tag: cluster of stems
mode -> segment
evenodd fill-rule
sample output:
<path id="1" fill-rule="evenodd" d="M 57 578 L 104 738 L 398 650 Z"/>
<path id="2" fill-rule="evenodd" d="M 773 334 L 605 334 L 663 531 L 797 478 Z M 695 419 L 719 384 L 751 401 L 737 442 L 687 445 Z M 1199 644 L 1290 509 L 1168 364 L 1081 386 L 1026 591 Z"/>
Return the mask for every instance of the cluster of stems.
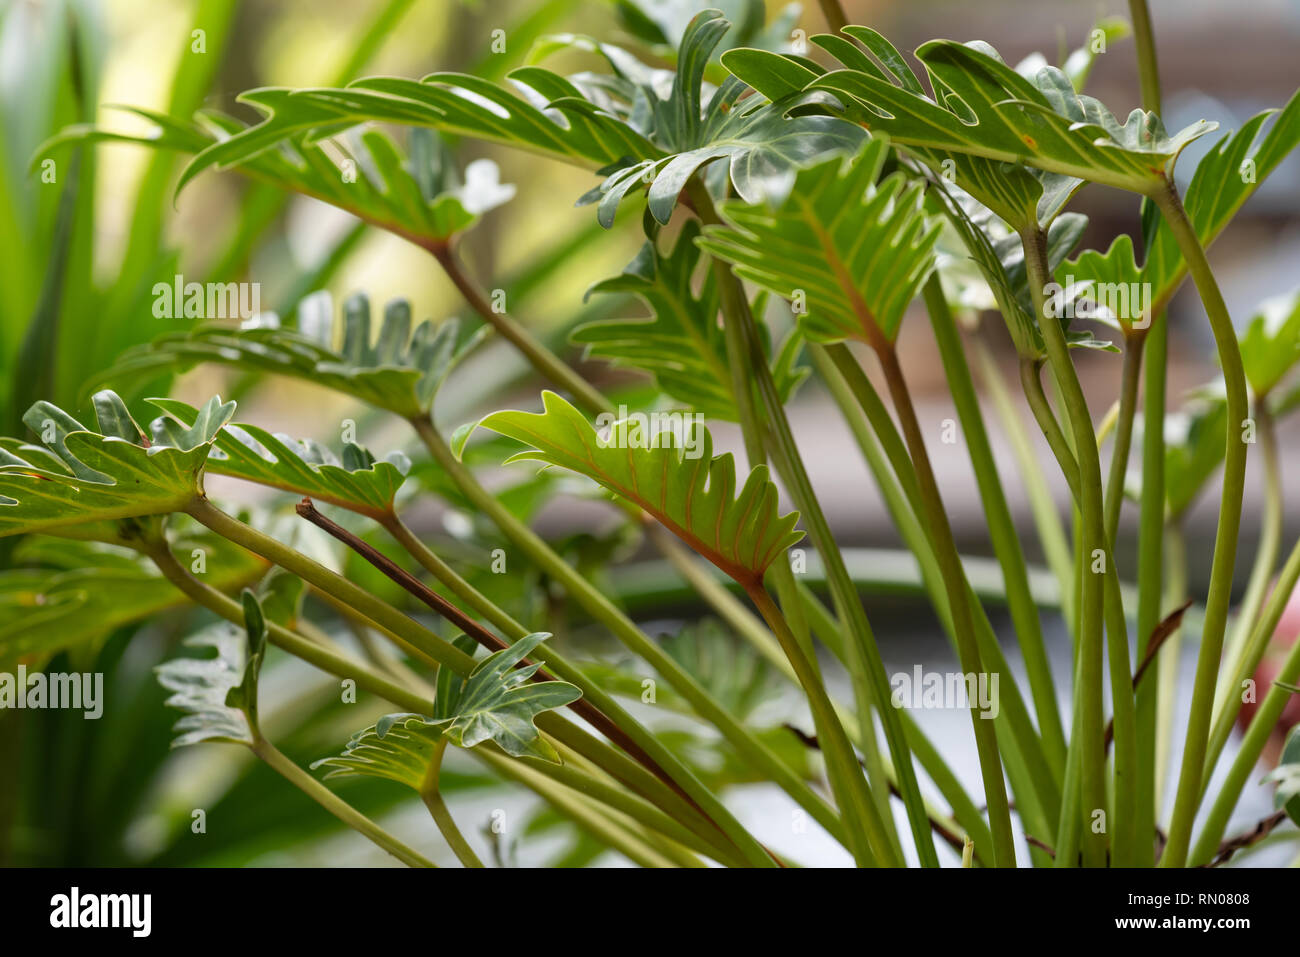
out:
<path id="1" fill-rule="evenodd" d="M 746 289 L 725 261 L 713 259 L 734 402 L 749 467 L 770 463 L 799 512 L 825 568 L 829 607 L 779 559 L 762 579 L 738 580 L 742 600 L 648 514 L 639 516 L 651 543 L 740 638 L 803 692 L 824 763 L 829 796 L 806 780 L 605 594 L 487 490 L 454 453 L 430 412 L 409 418 L 417 439 L 462 495 L 578 606 L 662 678 L 755 774 L 773 783 L 863 866 L 939 865 L 936 842 L 948 844 L 964 865 L 1014 866 L 1022 842 L 1032 863 L 1060 866 L 1179 866 L 1217 861 L 1231 813 L 1287 698 L 1285 688 L 1270 688 L 1195 841 L 1192 828 L 1241 707 L 1235 689 L 1254 672 L 1300 575 L 1298 543 L 1270 597 L 1267 586 L 1280 554 L 1282 507 L 1274 426 L 1262 396 L 1253 411 L 1266 471 L 1265 535 L 1229 637 L 1230 598 L 1242 508 L 1247 447 L 1240 429 L 1253 415 L 1235 332 L 1201 244 L 1171 180 L 1146 195 L 1171 230 L 1208 314 L 1224 374 L 1228 413 L 1222 496 L 1186 735 L 1182 743 L 1167 835 L 1160 828 L 1174 701 L 1171 694 L 1185 586 L 1178 519 L 1166 515 L 1164 487 L 1167 324 L 1163 309 L 1146 329 L 1127 329 L 1109 469 L 1103 472 L 1101 442 L 1061 324 L 1049 314 L 1044 292 L 1052 279 L 1043 224 L 1017 224 L 1044 352 L 1020 359 L 1020 389 L 1071 494 L 1072 530 L 1064 527 L 1012 396 L 985 344 L 964 342 L 936 275 L 925 282 L 923 296 L 970 459 L 1027 678 L 1028 695 L 1021 693 L 962 559 L 895 343 L 881 336 L 865 303 L 854 302 L 887 389 L 892 415 L 856 355 L 844 344 L 810 344 L 811 362 L 842 413 L 965 673 L 1001 676 L 1000 714 L 987 721 L 971 701 L 972 734 L 981 774 L 981 801 L 975 800 L 907 712 L 897 707 L 864 603 L 817 497 L 770 369 Z M 548 676 L 574 683 L 583 693 L 567 714 L 544 713 L 537 726 L 565 759 L 563 766 L 519 761 L 490 746 L 472 752 L 493 771 L 530 789 L 612 849 L 646 866 L 783 866 L 689 765 L 549 641 L 534 654 Z M 298 576 L 361 635 L 383 635 L 417 666 L 468 674 L 474 661 L 426 624 L 289 546 L 225 513 L 202 495 L 187 508 L 189 516 L 225 539 Z M 415 572 L 305 503 L 298 511 L 389 577 L 437 617 L 494 651 L 524 637 L 529 629 L 467 581 L 390 509 L 377 522 Z M 1073 642 L 1068 723 L 1064 721 L 1025 555 L 998 470 L 976 387 L 977 372 L 1016 455 L 1039 539 Z M 282 649 L 404 710 L 431 714 L 430 685 L 416 672 L 363 642 L 369 660 L 359 660 L 305 621 L 294 628 L 271 624 L 268 639 Z M 491 306 L 450 243 L 409 237 L 427 250 L 473 309 L 544 378 L 592 415 L 614 410 L 610 399 L 517 320 Z M 258 732 L 251 750 L 322 806 L 406 864 L 431 865 L 286 758 Z M 1138 408 L 1143 415 L 1135 628 L 1130 630 L 1115 549 Z M 451 852 L 466 867 L 484 866 L 439 793 L 446 740 L 440 742 L 418 792 Z M 161 539 L 141 545 L 163 575 L 197 604 L 238 624 L 241 606 L 188 573 Z M 1131 0 L 1145 108 L 1160 108 L 1154 45 L 1144 0 Z M 685 187 L 686 204 L 706 227 L 722 221 L 698 175 Z M 828 659 L 848 671 L 853 705 L 835 700 L 822 673 Z M 949 808 L 938 807 L 919 786 L 919 766 Z M 833 29 L 846 22 L 834 0 L 821 5 Z M 911 836 L 906 843 L 895 821 L 894 799 L 901 804 Z M 1297 678 L 1300 653 L 1291 653 L 1281 680 Z"/>

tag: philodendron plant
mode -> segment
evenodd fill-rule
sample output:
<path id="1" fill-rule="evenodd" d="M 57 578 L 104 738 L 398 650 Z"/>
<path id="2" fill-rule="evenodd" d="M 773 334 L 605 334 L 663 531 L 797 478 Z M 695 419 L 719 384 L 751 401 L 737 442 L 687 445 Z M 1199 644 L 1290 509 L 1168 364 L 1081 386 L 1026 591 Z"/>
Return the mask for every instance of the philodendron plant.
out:
<path id="1" fill-rule="evenodd" d="M 985 42 L 930 41 L 908 58 L 870 27 L 846 25 L 836 3 L 822 3 L 834 29 L 792 50 L 786 24 L 730 23 L 719 10 L 631 17 L 632 34 L 653 56 L 578 34 L 545 37 L 506 83 L 462 73 L 359 79 L 342 88 L 254 89 L 240 98 L 263 115 L 253 124 L 207 109 L 187 121 L 139 110 L 154 128 L 143 135 L 72 126 L 43 149 L 110 140 L 192 155 L 177 189 L 216 169 L 326 202 L 424 249 L 462 294 L 475 319 L 414 322 L 406 301 L 389 303 L 375 331 L 367 297 L 307 296 L 289 317 L 196 325 L 124 354 L 93 383 L 94 426 L 44 401 L 26 413 L 32 437 L 0 440 L 0 534 L 78 539 L 85 575 L 134 551 L 157 570 L 136 613 L 138 621 L 186 599 L 223 619 L 196 637 L 219 657 L 175 660 L 159 669 L 188 745 L 212 739 L 243 745 L 343 821 L 406 864 L 484 859 L 454 822 L 440 782 L 449 744 L 511 786 L 530 790 L 602 848 L 643 866 L 784 866 L 803 863 L 787 817 L 762 827 L 732 786 L 763 781 L 791 804 L 795 834 L 817 825 L 860 866 L 1180 866 L 1223 863 L 1297 817 L 1295 733 L 1268 781 L 1255 768 L 1300 675 L 1300 643 L 1293 644 L 1268 688 L 1252 683 L 1300 577 L 1300 542 L 1282 565 L 1282 489 L 1275 423 L 1300 405 L 1300 291 L 1265 303 L 1250 323 L 1233 325 L 1205 250 L 1300 139 L 1300 95 L 1218 140 L 1179 190 L 1178 156 L 1217 124 L 1165 128 L 1145 0 L 1133 0 L 1144 107 L 1121 119 L 1082 91 L 1098 51 L 1129 28 L 1108 20 L 1058 69 L 1038 55 L 1011 67 Z M 808 378 L 826 388 L 852 434 L 969 685 L 995 694 L 964 694 L 980 776 L 967 781 L 924 732 L 880 655 L 866 588 L 898 571 L 868 572 L 840 543 L 813 486 L 787 406 Z M 577 367 L 477 283 L 460 257 L 460 238 L 511 193 L 480 167 L 462 176 L 449 142 L 476 139 L 589 171 L 594 187 L 578 199 L 604 229 L 645 234 L 635 260 L 589 293 L 605 312 L 570 331 L 588 361 Z M 234 402 L 148 399 L 158 418 L 143 429 L 114 388 L 206 363 L 233 367 L 252 379 L 297 378 L 405 421 L 418 453 L 377 456 L 351 441 L 337 451 L 238 420 Z M 305 770 L 272 745 L 258 718 L 258 669 L 269 654 L 289 654 L 350 684 L 386 714 Z M 903 323 L 927 312 L 997 561 L 991 575 L 961 555 L 897 346 Z M 104 633 L 81 620 L 104 603 L 68 589 L 37 602 L 30 576 L 7 583 L 0 660 L 35 663 Z M 1167 305 L 1189 274 L 1208 316 L 1223 375 L 1166 416 Z M 641 539 L 664 558 L 676 588 L 709 614 L 663 641 L 620 584 L 618 556 Z M 414 850 L 348 803 L 332 784 L 359 776 L 416 791 L 445 841 Z M 471 383 L 443 389 L 494 334 L 516 349 L 542 383 L 522 410 L 493 411 Z M 1022 396 L 1052 455 L 1041 461 L 989 347 L 959 326 L 971 287 L 986 287 L 1016 347 Z M 1078 250 L 1086 219 L 1067 206 L 1088 182 L 1127 192 L 1143 216 L 1141 243 L 1123 235 L 1106 250 Z M 548 540 L 529 521 L 543 504 L 574 490 L 613 499 L 616 539 Z M 1208 594 L 1188 594 L 1181 517 L 1222 465 L 1222 492 Z M 1016 454 L 1048 574 L 1031 577 L 976 384 L 980 381 Z M 1249 453 L 1265 474 L 1264 531 L 1243 600 L 1231 607 Z M 218 502 L 235 480 L 280 492 L 312 544 Z M 1082 348 L 1122 365 L 1122 389 L 1109 414 L 1085 396 L 1074 361 Z M 1227 833 L 1244 791 L 1273 787 L 1279 811 L 1242 840 Z M 635 665 L 595 661 L 571 637 L 573 619 L 618 640 Z M 764 725 L 757 705 L 778 681 L 806 707 L 787 727 Z M 1072 667 L 1052 671 L 1042 621 L 1059 612 L 1072 641 Z M 987 610 L 1007 606 L 1025 675 L 1013 673 Z M 425 500 L 442 500 L 461 531 L 443 535 L 410 518 Z M 1191 695 L 1175 695 L 1181 638 L 1200 638 Z M 1245 700 L 1260 698 L 1226 774 L 1212 782 Z M 523 460 L 546 472 L 502 489 L 482 468 Z M 557 53 L 589 57 L 603 68 L 566 77 L 541 65 Z M 1070 490 L 1074 523 L 1063 522 L 1047 491 L 1052 468 Z M 1139 517 L 1136 551 L 1125 555 L 1116 534 L 1126 501 Z M 734 424 L 744 454 L 718 453 L 708 421 Z M 201 573 L 181 559 L 198 537 L 214 557 Z M 630 390 L 627 376 L 584 377 L 601 362 L 642 374 Z M 807 578 L 799 546 L 816 549 L 822 578 Z M 866 347 L 884 377 L 869 378 L 852 343 Z"/>

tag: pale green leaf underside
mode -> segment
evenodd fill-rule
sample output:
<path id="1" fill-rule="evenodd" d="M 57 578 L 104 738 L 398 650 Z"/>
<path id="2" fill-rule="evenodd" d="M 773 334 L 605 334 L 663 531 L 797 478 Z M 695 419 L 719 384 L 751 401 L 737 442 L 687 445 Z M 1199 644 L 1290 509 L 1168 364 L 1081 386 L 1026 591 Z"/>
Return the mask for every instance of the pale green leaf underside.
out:
<path id="1" fill-rule="evenodd" d="M 194 635 L 184 642 L 188 647 L 214 649 L 217 656 L 208 658 L 174 658 L 155 669 L 160 684 L 172 694 L 164 704 L 186 712 L 173 726 L 177 734 L 172 747 L 182 747 L 206 741 L 220 741 L 251 744 L 254 739 L 245 711 L 227 704 L 229 694 L 243 682 L 248 657 L 247 640 L 242 632 L 222 622 Z"/>
<path id="2" fill-rule="evenodd" d="M 402 453 L 391 453 L 388 459 L 376 461 L 366 450 L 354 445 L 346 445 L 341 462 L 329 449 L 313 441 L 272 434 L 254 424 L 228 424 L 215 441 L 205 469 L 210 473 L 227 475 L 317 499 L 379 519 L 391 513 L 396 492 L 402 484 L 410 464 Z M 191 426 L 198 411 L 184 402 L 169 399 L 153 401 L 165 414 L 151 425 L 157 444 L 169 442 L 177 427 Z"/>
<path id="3" fill-rule="evenodd" d="M 693 447 L 694 458 L 685 457 L 686 448 L 669 446 L 670 432 L 657 433 L 658 448 L 645 447 L 657 442 L 634 421 L 614 423 L 604 441 L 579 410 L 549 390 L 543 393 L 544 412 L 539 414 L 514 411 L 496 412 L 479 424 L 530 446 L 510 460 L 537 460 L 583 474 L 652 515 L 704 557 L 742 584 L 757 584 L 770 564 L 803 536 L 795 528 L 798 513 L 779 515 L 777 491 L 764 466 L 754 468 L 737 495 L 734 459 L 730 453 L 713 457 L 711 436 L 701 425 L 694 434 L 678 437 L 678 443 Z"/>
<path id="4" fill-rule="evenodd" d="M 244 629 L 235 629 L 225 622 L 215 625 L 188 638 L 185 643 L 188 647 L 216 649 L 216 658 L 174 658 L 154 669 L 159 683 L 172 694 L 164 704 L 186 713 L 172 728 L 179 733 L 172 743 L 173 748 L 209 741 L 220 741 L 252 745 L 258 738 L 258 680 L 266 645 L 266 626 L 260 603 L 250 590 L 242 592 Z"/>
<path id="5" fill-rule="evenodd" d="M 211 399 L 188 431 L 178 436 L 179 447 L 153 447 L 115 394 L 105 391 L 93 397 L 99 431 L 91 430 L 60 409 L 44 401 L 34 404 L 24 417 L 24 422 L 46 442 L 39 446 L 12 439 L 0 439 L 0 536 L 55 530 L 89 523 L 164 514 L 182 509 L 201 492 L 201 474 L 213 439 L 234 413 L 235 404 Z"/>
<path id="6" fill-rule="evenodd" d="M 798 319 L 808 338 L 826 342 L 855 339 L 871 343 L 881 336 L 891 342 L 896 338 L 906 308 L 934 267 L 933 248 L 938 236 L 938 223 L 927 219 L 921 210 L 921 183 L 908 184 L 900 173 L 876 184 L 888 146 L 882 138 L 873 138 L 856 157 L 837 158 L 800 172 L 789 199 L 777 207 L 726 203 L 721 212 L 728 225 L 708 228 L 699 243 L 708 252 L 735 265 L 737 273 L 786 299 L 796 299 L 801 291 L 807 309 Z"/>
<path id="7" fill-rule="evenodd" d="M 586 355 L 605 359 L 617 366 L 638 369 L 653 375 L 662 392 L 709 418 L 739 421 L 722 327 L 718 320 L 719 298 L 715 278 L 709 269 L 697 289 L 694 282 L 702 256 L 694 241 L 700 232 L 696 222 L 686 223 L 671 249 L 665 253 L 649 242 L 621 275 L 593 285 L 588 294 L 633 294 L 650 309 L 651 318 L 598 320 L 578 327 L 571 335 L 572 342 L 586 346 Z M 780 396 L 786 401 L 808 373 L 805 368 L 791 368 L 787 361 L 775 362 L 772 374 Z"/>
<path id="8" fill-rule="evenodd" d="M 536 632 L 481 660 L 468 677 L 451 676 L 446 668 L 440 672 L 433 716 L 394 713 L 354 735 L 342 754 L 318 760 L 311 768 L 328 768 L 327 777 L 358 775 L 384 777 L 422 792 L 437 744 L 444 739 L 457 747 L 471 748 L 489 741 L 514 757 L 530 757 L 559 764 L 559 754 L 540 734 L 534 723 L 539 714 L 566 706 L 582 697 L 578 687 L 563 681 L 532 681 L 541 664 L 519 665 L 548 635 Z"/>

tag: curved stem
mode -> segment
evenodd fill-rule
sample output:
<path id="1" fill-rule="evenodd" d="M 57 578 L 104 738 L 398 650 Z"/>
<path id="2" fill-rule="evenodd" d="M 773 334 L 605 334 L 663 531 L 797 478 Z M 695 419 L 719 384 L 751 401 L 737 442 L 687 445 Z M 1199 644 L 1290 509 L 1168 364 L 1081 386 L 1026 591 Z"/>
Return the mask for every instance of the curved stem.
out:
<path id="1" fill-rule="evenodd" d="M 474 667 L 474 660 L 399 611 L 348 580 L 307 557 L 229 516 L 204 499 L 193 504 L 187 510 L 191 516 L 224 537 L 280 565 L 317 587 L 333 601 L 346 605 L 380 627 L 404 648 L 429 663 L 448 666 L 461 674 L 468 674 Z M 639 780 L 632 772 L 644 769 L 552 712 L 538 717 L 539 726 L 596 759 L 611 759 L 626 763 L 627 767 L 613 766 L 621 780 L 633 785 Z M 770 864 L 771 858 L 702 784 L 685 771 L 686 779 L 679 782 L 705 814 L 735 842 L 738 838 L 748 841 L 757 864 L 759 856 Z M 415 710 L 427 714 L 432 712 L 427 707 Z M 793 778 L 797 776 L 782 765 Z"/>
<path id="2" fill-rule="evenodd" d="M 560 678 L 576 685 L 583 693 L 583 701 L 597 713 L 583 716 L 662 780 L 648 780 L 642 775 L 623 781 L 640 793 L 671 809 L 705 841 L 716 842 L 716 829 L 679 783 L 694 776 L 688 767 L 579 668 L 567 660 L 554 646 L 546 642 L 532 655 Z M 395 515 L 390 515 L 380 522 L 410 554 L 456 596 L 501 629 L 511 642 L 528 635 L 529 630 L 467 582 L 430 549 Z M 482 634 L 486 630 L 466 617 L 456 617 L 456 625 L 468 633 Z"/>
<path id="3" fill-rule="evenodd" d="M 1178 693 L 1179 667 L 1181 657 L 1183 628 L 1179 627 L 1166 640 L 1164 649 L 1155 662 L 1158 674 L 1156 723 L 1154 801 L 1155 813 L 1159 816 L 1164 804 L 1165 791 L 1173 758 L 1173 734 Z M 1185 599 L 1188 589 L 1186 545 L 1181 526 L 1175 520 L 1167 526 L 1163 551 L 1165 558 L 1163 607 L 1167 609 L 1179 606 Z"/>
<path id="4" fill-rule="evenodd" d="M 1164 425 L 1166 394 L 1168 328 L 1166 312 L 1154 315 L 1152 327 L 1146 331 L 1144 350 L 1142 481 L 1139 500 L 1137 639 L 1137 657 L 1144 660 L 1152 635 L 1170 604 L 1162 605 L 1166 497 Z M 1154 866 L 1156 822 L 1160 813 L 1162 764 L 1159 756 L 1161 679 L 1148 680 L 1136 689 L 1135 716 L 1138 736 L 1137 831 L 1140 838 L 1135 863 L 1141 867 Z M 1158 676 L 1175 672 L 1177 644 L 1166 649 L 1155 663 Z M 1172 658 L 1174 664 L 1161 665 Z"/>
<path id="5" fill-rule="evenodd" d="M 1293 693 L 1277 683 L 1294 684 L 1300 676 L 1300 640 L 1292 646 L 1279 672 L 1249 726 L 1236 756 L 1206 819 L 1188 863 L 1195 866 L 1207 863 L 1215 854 L 1247 780 L 1253 772 Z M 1300 542 L 1298 542 L 1276 587 L 1264 620 L 1271 634 L 1300 578 Z"/>
<path id="6" fill-rule="evenodd" d="M 1139 505 L 1137 659 L 1144 660 L 1150 639 L 1162 617 L 1162 587 L 1165 502 L 1164 441 L 1167 365 L 1167 317 L 1162 309 L 1146 334 L 1143 409 L 1143 480 Z M 1141 837 L 1137 851 L 1137 866 L 1154 865 L 1155 822 L 1159 814 L 1160 764 L 1157 759 L 1159 682 L 1147 681 L 1136 690 L 1136 716 L 1138 736 L 1137 834 Z M 1162 112 L 1161 93 L 1157 55 L 1147 0 L 1129 0 L 1144 109 L 1158 114 Z"/>
<path id="7" fill-rule="evenodd" d="M 1077 502 L 1081 497 L 1081 490 L 1078 463 L 1043 389 L 1041 378 L 1041 363 L 1023 358 L 1020 363 L 1021 384 L 1028 404 L 1035 419 L 1057 461 L 1073 497 Z"/>
<path id="8" fill-rule="evenodd" d="M 625 826 L 622 818 L 616 819 L 596 812 L 584 796 L 546 776 L 534 765 L 485 748 L 481 758 L 504 776 L 520 783 L 539 794 L 549 803 L 599 840 L 641 866 L 659 868 L 675 866 L 675 862 Z"/>
<path id="9" fill-rule="evenodd" d="M 409 866 L 431 868 L 437 866 L 399 841 L 378 825 L 337 796 L 324 785 L 300 768 L 260 735 L 251 746 L 252 751 L 268 765 L 345 824 L 362 834 L 382 849 Z"/>
<path id="10" fill-rule="evenodd" d="M 444 736 L 434 747 L 428 770 L 419 792 L 436 825 L 462 865 L 468 868 L 484 868 L 483 864 L 457 826 L 439 791 L 439 781 L 442 762 L 448 743 Z"/>
<path id="11" fill-rule="evenodd" d="M 1161 92 L 1156 51 L 1150 16 L 1146 0 L 1129 0 L 1129 5 L 1137 53 L 1139 75 L 1144 107 L 1149 111 L 1160 112 Z"/>
<path id="12" fill-rule="evenodd" d="M 445 244 L 436 245 L 422 244 L 431 253 L 466 300 L 479 316 L 496 330 L 498 334 L 515 346 L 542 375 L 569 391 L 578 405 L 592 414 L 607 411 L 613 407 L 603 395 L 506 312 L 494 309 L 478 287 L 468 275 L 451 247 Z"/>
<path id="13" fill-rule="evenodd" d="M 1281 476 L 1275 425 L 1267 406 L 1267 397 L 1260 397 L 1255 404 L 1256 433 L 1261 453 L 1265 490 L 1260 539 L 1252 572 L 1226 647 L 1221 675 L 1230 680 L 1220 683 L 1216 697 L 1214 731 L 1206 767 L 1211 771 L 1224 741 L 1215 742 L 1224 723 L 1230 726 L 1240 705 L 1239 695 L 1242 679 L 1252 674 L 1265 650 L 1270 633 L 1264 636 L 1261 644 L 1253 639 L 1272 575 L 1279 557 L 1284 518 Z M 1225 709 L 1231 709 L 1232 715 L 1225 716 Z"/>
<path id="14" fill-rule="evenodd" d="M 1203 776 L 1208 781 L 1227 741 L 1243 704 L 1242 695 L 1247 683 L 1255 672 L 1276 631 L 1300 577 L 1300 542 L 1298 540 L 1251 635 L 1243 657 L 1233 672 L 1229 672 L 1228 692 L 1221 712 L 1216 713 Z"/>
<path id="15" fill-rule="evenodd" d="M 837 616 L 846 625 L 850 638 L 849 669 L 858 699 L 883 703 L 889 701 L 891 694 L 888 677 L 864 608 L 811 483 L 765 357 L 747 302 L 739 295 L 734 308 L 724 313 L 725 324 L 735 324 L 743 332 L 753 379 L 770 428 L 778 466 L 786 471 L 781 477 L 804 520 L 812 540 L 824 562 Z M 923 866 L 939 866 L 924 800 L 901 723 L 894 709 L 882 706 L 878 709 L 917 851 Z M 708 192 L 694 177 L 687 188 L 698 217 L 707 225 L 721 222 Z M 729 265 L 721 263 L 718 268 L 733 283 L 739 283 Z M 859 701 L 859 720 L 865 728 L 867 714 Z"/>
<path id="16" fill-rule="evenodd" d="M 337 677 L 356 680 L 357 685 L 398 706 L 414 712 L 431 713 L 432 699 L 409 690 L 374 672 L 363 664 L 335 653 L 316 643 L 273 622 L 267 622 L 269 641 L 291 654 Z M 168 580 L 197 604 L 241 627 L 244 622 L 244 613 L 240 603 L 190 575 L 164 544 L 145 552 Z"/>
<path id="17" fill-rule="evenodd" d="M 1096 572 L 1093 557 L 1106 551 L 1099 458 L 1090 413 L 1069 354 L 1064 332 L 1058 320 L 1046 314 L 1045 289 L 1050 280 L 1045 233 L 1035 225 L 1021 234 L 1029 284 L 1049 360 L 1058 384 L 1073 436 L 1078 465 L 1077 487 L 1082 523 L 1082 554 L 1087 562 L 1082 570 L 1081 614 L 1079 636 L 1080 668 L 1076 692 L 1082 705 L 1079 733 L 1071 743 L 1071 750 L 1079 753 L 1079 772 L 1083 814 L 1087 816 L 1083 846 L 1085 865 L 1105 866 L 1107 833 L 1112 827 L 1121 834 L 1123 821 L 1131 818 L 1131 801 L 1121 801 L 1124 791 L 1131 790 L 1132 780 L 1121 791 L 1119 768 L 1120 755 L 1125 752 L 1121 722 L 1116 720 L 1116 796 L 1115 819 L 1103 832 L 1092 826 L 1099 813 L 1104 815 L 1108 804 L 1106 796 L 1103 697 L 1102 689 L 1106 568 Z M 1132 678 L 1127 653 L 1122 660 L 1126 680 Z"/>
<path id="18" fill-rule="evenodd" d="M 892 343 L 885 343 L 876 348 L 917 476 L 926 525 L 945 584 L 955 629 L 962 668 L 970 675 L 981 676 L 984 672 L 976 638 L 969 591 L 916 413 Z M 971 701 L 970 711 L 990 818 L 995 866 L 1014 867 L 1015 853 L 1006 790 L 994 727 L 981 713 L 977 702 Z"/>
<path id="19" fill-rule="evenodd" d="M 827 770 L 853 842 L 853 853 L 859 865 L 904 861 L 889 805 L 889 790 L 872 723 L 873 694 L 861 668 L 849 667 L 858 717 L 859 740 L 864 746 L 864 762 L 861 768 L 855 758 L 846 762 L 837 746 L 826 749 Z M 753 348 L 749 340 L 754 326 L 744 288 L 727 263 L 714 258 L 711 265 L 718 285 L 726 352 L 732 378 L 732 389 L 750 469 L 767 462 L 764 430 L 754 399 L 753 380 L 767 371 L 763 350 Z M 811 700 L 825 691 L 797 598 L 789 566 L 783 562 L 769 572 L 789 614 L 798 615 L 794 632 L 782 615 L 781 622 L 792 642 L 778 632 L 778 640 L 787 657 L 793 648 L 803 663 L 790 659 L 800 684 Z M 834 709 L 820 706 L 811 708 L 818 734 L 833 742 L 848 738 Z M 797 454 L 778 440 L 771 443 L 778 474 L 792 475 Z M 702 185 L 691 186 L 691 195 L 697 209 L 708 215 L 711 201 Z M 778 397 L 774 413 L 784 417 Z M 753 363 L 762 364 L 762 373 L 750 370 Z M 772 403 L 764 403 L 769 416 L 773 415 Z M 887 847 L 879 845 L 881 835 L 888 841 Z M 823 725 L 829 719 L 835 726 Z"/>
<path id="20" fill-rule="evenodd" d="M 839 0 L 819 0 L 820 7 L 828 26 L 832 33 L 838 33 L 848 22 Z"/>
<path id="21" fill-rule="evenodd" d="M 1059 802 L 1059 791 L 1055 777 L 1056 771 L 1030 718 L 1029 710 L 1012 674 L 979 596 L 970 588 L 978 651 L 987 671 L 1003 676 L 999 686 L 1001 706 L 995 722 L 1007 774 L 1019 804 L 1022 819 L 1038 834 L 1051 837 L 1056 831 L 1046 818 L 1035 818 L 1036 809 L 1054 820 Z M 876 391 L 845 345 L 812 346 L 813 355 L 825 354 L 858 405 L 857 412 L 866 418 L 906 498 L 906 506 L 896 519 L 900 533 L 916 558 L 926 592 L 955 650 L 960 653 L 945 581 L 935 556 L 935 548 L 919 521 L 925 512 L 915 468 L 903 439 Z M 877 478 L 888 497 L 891 477 L 881 472 Z M 862 425 L 854 426 L 854 414 L 847 417 L 856 434 Z M 873 458 L 870 447 L 863 447 L 869 464 Z"/>
<path id="22" fill-rule="evenodd" d="M 554 715 L 546 714 L 539 717 L 539 723 L 560 742 L 591 761 L 612 777 L 622 782 L 666 810 L 671 810 L 677 819 L 712 850 L 704 851 L 724 863 L 734 863 L 733 853 L 719 843 L 717 830 L 695 805 L 688 803 L 656 777 L 618 751 Z M 268 622 L 268 636 L 273 644 L 331 674 L 356 681 L 358 686 L 408 711 L 424 714 L 433 713 L 433 698 L 398 685 L 371 671 L 364 665 L 333 653 L 276 623 Z M 156 546 L 145 551 L 166 577 L 197 604 L 238 625 L 244 622 L 243 607 L 234 600 L 191 576 L 165 546 Z M 598 790 L 603 799 L 621 793 L 612 787 Z M 612 800 L 605 802 L 616 808 L 621 806 Z M 677 760 L 669 754 L 668 767 Z M 357 615 L 356 609 L 346 606 L 350 614 Z"/>
<path id="23" fill-rule="evenodd" d="M 1019 475 L 1027 496 L 1045 561 L 1056 579 L 1062 600 L 1062 613 L 1067 621 L 1072 620 L 1073 572 L 1074 564 L 1064 527 L 1021 417 L 1003 380 L 1002 373 L 985 343 L 976 336 L 972 339 L 983 389 L 993 402 L 1019 468 Z"/>
<path id="24" fill-rule="evenodd" d="M 1152 196 L 1175 237 L 1208 314 L 1224 375 L 1228 408 L 1222 495 L 1204 624 L 1173 817 L 1160 867 L 1180 867 L 1185 864 L 1192 827 L 1202 795 L 1202 776 L 1217 677 L 1230 602 L 1244 492 L 1247 446 L 1240 433 L 1249 414 L 1246 378 L 1233 324 L 1205 254 L 1172 183 Z"/>

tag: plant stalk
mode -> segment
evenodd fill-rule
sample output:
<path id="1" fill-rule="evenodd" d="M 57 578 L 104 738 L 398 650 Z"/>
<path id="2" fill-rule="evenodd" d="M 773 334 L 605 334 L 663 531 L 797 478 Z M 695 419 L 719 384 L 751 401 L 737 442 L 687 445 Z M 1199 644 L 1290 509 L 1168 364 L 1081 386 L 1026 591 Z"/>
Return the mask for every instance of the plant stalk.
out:
<path id="1" fill-rule="evenodd" d="M 1249 414 L 1246 379 L 1233 323 L 1202 247 L 1172 183 L 1151 196 L 1173 232 L 1207 312 L 1216 343 L 1225 382 L 1228 414 L 1222 493 L 1206 609 L 1181 768 L 1167 843 L 1159 864 L 1163 867 L 1182 867 L 1186 861 L 1191 832 L 1202 794 L 1202 773 L 1206 755 L 1215 690 L 1230 603 L 1237 544 L 1244 496 L 1247 447 L 1240 433 Z"/>

